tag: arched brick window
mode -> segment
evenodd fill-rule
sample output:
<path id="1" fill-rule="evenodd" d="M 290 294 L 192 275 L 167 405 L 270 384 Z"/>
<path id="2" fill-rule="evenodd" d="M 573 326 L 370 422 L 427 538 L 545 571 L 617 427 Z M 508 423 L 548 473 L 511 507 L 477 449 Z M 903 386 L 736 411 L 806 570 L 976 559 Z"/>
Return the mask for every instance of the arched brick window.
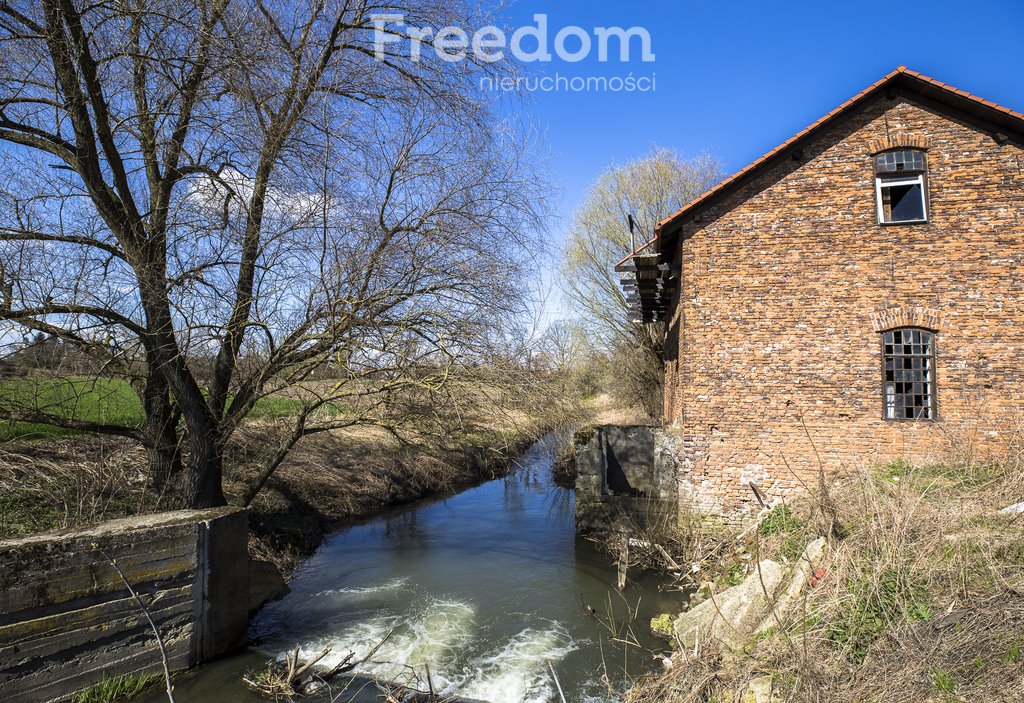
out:
<path id="1" fill-rule="evenodd" d="M 935 420 L 937 412 L 935 374 L 936 345 L 934 332 L 922 328 L 904 327 L 882 332 L 883 358 L 883 388 L 884 418 L 888 420 Z"/>

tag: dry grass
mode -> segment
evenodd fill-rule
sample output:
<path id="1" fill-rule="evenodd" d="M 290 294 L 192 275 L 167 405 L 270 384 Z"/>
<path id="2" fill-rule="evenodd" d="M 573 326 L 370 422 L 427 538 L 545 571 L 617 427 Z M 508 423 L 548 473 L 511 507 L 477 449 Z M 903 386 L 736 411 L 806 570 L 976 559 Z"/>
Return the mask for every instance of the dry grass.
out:
<path id="1" fill-rule="evenodd" d="M 145 473 L 145 453 L 136 445 L 120 438 L 76 437 L 40 442 L 0 443 L 0 538 L 14 537 L 35 532 L 80 526 L 104 520 L 153 511 L 169 504 L 168 497 L 154 494 Z"/>
<path id="2" fill-rule="evenodd" d="M 412 408 L 417 398 L 400 399 L 402 413 L 407 411 L 414 420 L 402 428 L 401 436 L 370 426 L 325 432 L 302 439 L 255 500 L 250 511 L 250 551 L 254 558 L 274 562 L 287 576 L 315 549 L 329 531 L 377 514 L 390 507 L 428 497 L 443 495 L 503 473 L 512 459 L 534 439 L 559 424 L 582 420 L 584 412 L 577 400 L 553 397 L 544 386 L 516 388 L 480 385 L 452 388 L 449 401 Z M 145 450 L 128 440 L 84 436 L 33 441 L 16 440 L 0 442 L 0 538 L 59 528 L 81 526 L 114 518 L 174 508 L 181 503 L 176 486 L 170 485 L 162 495 L 155 494 L 147 478 Z M 265 414 L 242 425 L 225 455 L 225 495 L 236 503 L 288 431 L 293 419 L 284 412 Z"/>
<path id="3" fill-rule="evenodd" d="M 607 394 L 602 394 L 589 400 L 589 410 L 593 417 L 590 424 L 597 425 L 649 425 L 654 426 L 660 424 L 644 410 L 638 407 L 623 407 Z"/>
<path id="4" fill-rule="evenodd" d="M 273 562 L 288 575 L 315 549 L 329 531 L 379 513 L 384 509 L 430 496 L 444 495 L 503 473 L 512 458 L 548 427 L 538 419 L 501 431 L 445 434 L 445 442 L 401 443 L 384 431 L 366 428 L 315 435 L 300 443 L 252 504 L 250 514 L 250 552 L 254 558 Z M 131 441 L 80 436 L 44 442 L 0 443 L 0 539 L 38 532 L 87 525 L 111 519 L 175 508 L 179 499 L 173 486 L 160 496 L 154 492 L 146 474 L 146 453 Z M 229 500 L 242 494 L 268 454 L 276 449 L 277 429 L 271 420 L 245 426 L 226 459 L 225 490 Z"/>
<path id="5" fill-rule="evenodd" d="M 424 445 L 403 445 L 381 432 L 362 431 L 322 434 L 299 446 L 252 503 L 250 518 L 250 550 L 255 557 L 274 562 L 287 574 L 315 549 L 328 531 L 379 514 L 382 510 L 430 496 L 448 495 L 461 487 L 497 476 L 504 471 L 512 457 L 537 435 L 525 433 L 515 442 L 510 437 L 495 445 L 477 443 L 468 438 L 456 448 Z M 270 449 L 264 439 L 254 434 L 245 444 L 245 453 L 237 452 L 226 480 L 228 494 L 239 492 L 259 467 L 259 458 Z"/>
<path id="6" fill-rule="evenodd" d="M 460 389 L 458 401 L 431 407 L 415 431 L 404 431 L 400 438 L 378 427 L 362 427 L 314 435 L 300 442 L 250 506 L 250 550 L 255 557 L 273 562 L 287 575 L 306 557 L 313 552 L 329 531 L 379 514 L 385 509 L 429 497 L 443 496 L 507 472 L 512 460 L 541 435 L 563 423 L 581 420 L 583 411 L 577 403 L 536 394 L 535 388 L 516 393 L 505 388 L 479 386 Z M 240 495 L 275 446 L 287 420 L 250 423 L 239 436 L 226 463 L 231 467 L 224 477 L 227 496 Z"/>
<path id="7" fill-rule="evenodd" d="M 666 676 L 642 682 L 632 691 L 631 703 L 654 701 L 736 701 L 751 679 L 770 676 L 778 701 L 919 703 L 925 701 L 1018 701 L 1024 678 L 1024 516 L 1001 514 L 997 510 L 1024 498 L 1022 463 L 1013 459 L 994 464 L 965 462 L 961 453 L 956 461 L 920 467 L 899 460 L 885 466 L 854 470 L 832 483 L 828 492 L 816 492 L 782 509 L 777 508 L 747 542 L 753 558 L 793 559 L 811 538 L 836 531 L 842 538 L 831 538 L 822 581 L 808 593 L 798 608 L 764 636 L 750 641 L 744 653 L 716 664 L 718 655 L 709 647 L 701 658 L 676 655 L 677 666 Z M 736 568 L 735 562 L 719 565 L 724 573 Z"/>

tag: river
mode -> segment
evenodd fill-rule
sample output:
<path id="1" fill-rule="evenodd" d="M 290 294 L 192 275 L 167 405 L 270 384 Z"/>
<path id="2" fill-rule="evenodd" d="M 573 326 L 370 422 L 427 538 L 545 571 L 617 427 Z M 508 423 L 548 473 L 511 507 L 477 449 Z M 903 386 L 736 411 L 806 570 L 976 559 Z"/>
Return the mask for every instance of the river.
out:
<path id="1" fill-rule="evenodd" d="M 309 656 L 331 645 L 333 652 L 322 662 L 330 666 L 352 651 L 361 659 L 377 642 L 387 640 L 357 673 L 493 703 L 547 702 L 559 699 L 548 664 L 552 664 L 569 703 L 614 699 L 629 677 L 656 670 L 660 665 L 650 651 L 662 647 L 648 636 L 650 616 L 680 610 L 680 594 L 659 592 L 659 578 L 634 573 L 623 595 L 615 591 L 615 566 L 590 543 L 574 535 L 572 491 L 555 485 L 551 475 L 560 437 L 552 433 L 525 451 L 509 474 L 448 498 L 405 507 L 332 535 L 296 573 L 288 596 L 265 607 L 252 622 L 250 636 L 258 644 L 248 652 L 184 675 L 176 684 L 176 700 L 192 703 L 238 703 L 261 700 L 242 686 L 241 674 L 298 645 Z M 632 617 L 641 648 L 616 642 L 606 623 L 610 606 L 617 631 Z M 343 695 L 337 682 L 325 700 L 352 701 L 355 684 Z M 602 617 L 591 615 L 584 602 Z"/>

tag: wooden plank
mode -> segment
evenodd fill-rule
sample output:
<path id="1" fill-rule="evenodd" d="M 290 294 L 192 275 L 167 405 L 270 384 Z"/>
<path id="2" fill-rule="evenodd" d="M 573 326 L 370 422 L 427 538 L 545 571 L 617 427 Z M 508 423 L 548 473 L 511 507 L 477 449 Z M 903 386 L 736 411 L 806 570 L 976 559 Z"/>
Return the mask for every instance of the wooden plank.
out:
<path id="1" fill-rule="evenodd" d="M 665 289 L 674 288 L 674 285 L 663 279 L 642 279 L 638 281 L 623 281 L 620 285 L 625 289 L 654 289 L 658 290 Z"/>
<path id="2" fill-rule="evenodd" d="M 647 300 L 658 299 L 663 299 L 667 300 L 671 298 L 673 291 L 652 289 L 624 289 L 624 293 L 627 297 L 631 296 L 634 298 Z"/>
<path id="3" fill-rule="evenodd" d="M 638 271 L 678 272 L 681 267 L 672 265 L 668 260 L 660 260 L 658 261 L 629 263 L 615 266 L 614 271 L 620 273 L 635 273 Z"/>
<path id="4" fill-rule="evenodd" d="M 636 264 L 636 270 L 641 272 L 646 271 L 677 272 L 681 269 L 678 265 L 674 265 L 668 262 L 658 262 L 660 263 L 642 264 Z"/>
<path id="5" fill-rule="evenodd" d="M 646 280 L 661 279 L 672 280 L 678 277 L 678 272 L 668 271 L 664 271 L 653 269 L 645 269 L 634 274 L 634 280 Z"/>

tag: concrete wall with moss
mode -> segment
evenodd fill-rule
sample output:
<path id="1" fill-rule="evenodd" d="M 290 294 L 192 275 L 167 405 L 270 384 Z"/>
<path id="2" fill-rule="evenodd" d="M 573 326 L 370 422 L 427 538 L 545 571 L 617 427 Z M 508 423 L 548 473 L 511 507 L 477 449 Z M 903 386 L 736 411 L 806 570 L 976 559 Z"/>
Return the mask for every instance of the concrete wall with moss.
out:
<path id="1" fill-rule="evenodd" d="M 163 671 L 158 646 L 145 614 L 129 593 L 126 580 L 146 605 L 164 641 L 171 670 L 181 670 L 245 646 L 248 611 L 247 514 L 234 508 L 200 511 L 181 511 L 119 520 L 88 528 L 53 532 L 0 542 L 0 689 L 5 700 L 32 702 L 62 699 L 111 675 Z"/>
<path id="2" fill-rule="evenodd" d="M 647 426 L 625 426 L 605 425 L 579 432 L 575 440 L 577 445 L 576 514 L 576 528 L 579 533 L 601 532 L 621 528 L 624 523 L 641 524 L 650 518 L 662 519 L 666 510 L 675 512 L 677 497 L 675 456 L 677 452 L 671 437 L 660 430 Z"/>

